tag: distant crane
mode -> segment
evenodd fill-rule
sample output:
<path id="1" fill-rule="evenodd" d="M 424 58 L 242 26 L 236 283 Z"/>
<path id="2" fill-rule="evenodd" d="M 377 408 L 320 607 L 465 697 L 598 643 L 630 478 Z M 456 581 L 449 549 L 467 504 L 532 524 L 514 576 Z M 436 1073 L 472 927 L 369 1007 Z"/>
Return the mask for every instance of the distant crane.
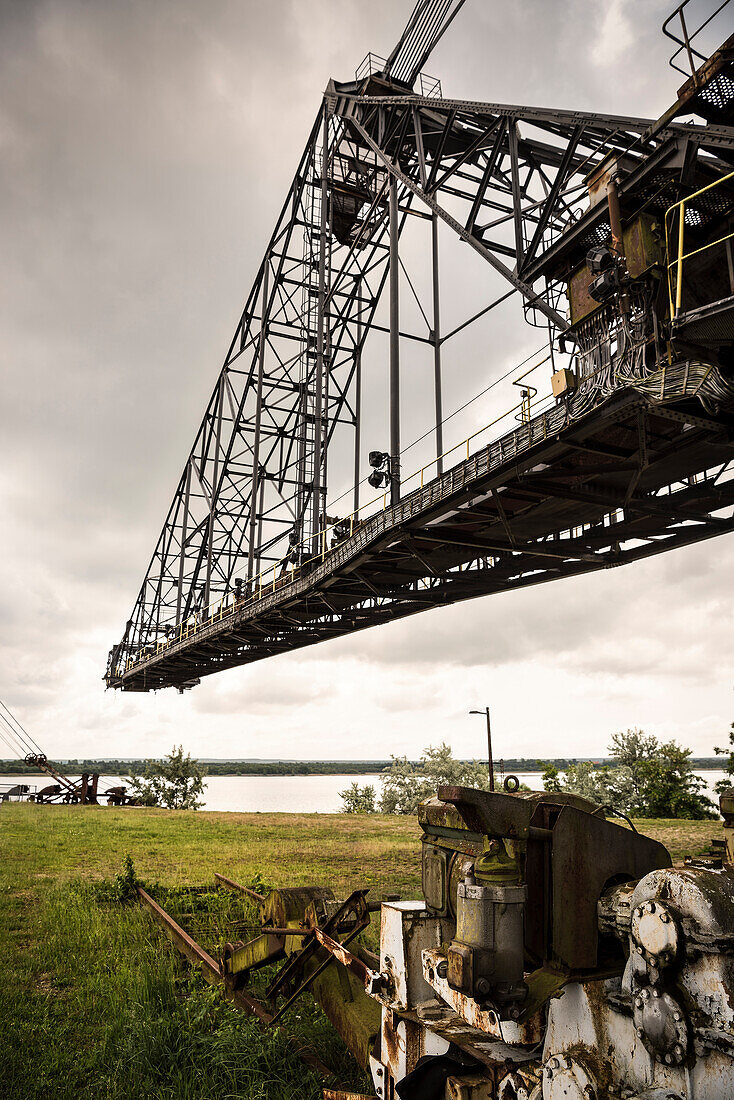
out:
<path id="1" fill-rule="evenodd" d="M 116 785 L 102 792 L 98 790 L 100 775 L 94 772 L 84 772 L 78 780 L 69 779 L 49 762 L 46 755 L 1 699 L 0 702 L 0 738 L 10 750 L 11 758 L 20 757 L 26 765 L 48 774 L 54 781 L 34 793 L 26 785 L 19 783 L 0 793 L 0 800 L 12 799 L 34 801 L 38 803 L 56 803 L 96 805 L 100 798 L 107 798 L 108 805 L 123 806 L 139 804 L 134 796 L 128 795 L 125 785 Z"/>

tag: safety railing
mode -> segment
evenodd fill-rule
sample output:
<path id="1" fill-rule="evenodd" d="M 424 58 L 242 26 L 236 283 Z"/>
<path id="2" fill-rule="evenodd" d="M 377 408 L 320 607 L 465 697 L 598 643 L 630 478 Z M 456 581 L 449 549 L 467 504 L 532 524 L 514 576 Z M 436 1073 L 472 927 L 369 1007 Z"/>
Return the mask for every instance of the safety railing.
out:
<path id="1" fill-rule="evenodd" d="M 691 0 L 683 0 L 671 13 L 662 25 L 663 33 L 673 41 L 678 47 L 669 60 L 669 65 L 686 77 L 695 76 L 698 68 L 708 59 L 706 54 L 697 49 L 693 45 L 693 40 L 698 37 L 705 28 L 709 26 L 722 10 L 728 6 L 731 0 L 723 0 L 705 21 L 692 31 L 688 28 L 684 12 Z M 690 73 L 675 62 L 684 54 L 689 65 Z M 680 27 L 681 38 L 670 29 L 670 24 L 676 22 L 676 17 Z"/>
<path id="2" fill-rule="evenodd" d="M 686 211 L 691 203 L 702 195 L 715 189 L 728 181 L 734 180 L 734 172 L 731 172 L 675 203 L 666 210 L 664 222 L 665 230 L 669 303 L 671 320 L 681 312 L 683 287 L 683 264 L 689 259 L 734 238 L 734 231 L 689 252 L 685 252 Z M 678 211 L 677 224 L 678 230 L 676 256 L 671 261 L 670 237 L 671 221 L 669 217 Z M 675 292 L 673 285 L 673 273 L 675 269 Z"/>
<path id="3" fill-rule="evenodd" d="M 442 88 L 440 79 L 421 72 L 416 77 L 414 88 L 415 94 L 425 98 L 435 98 L 440 99 L 442 95 Z M 387 59 L 370 51 L 365 57 L 355 72 L 355 79 L 359 81 L 374 74 L 382 74 L 387 63 Z"/>

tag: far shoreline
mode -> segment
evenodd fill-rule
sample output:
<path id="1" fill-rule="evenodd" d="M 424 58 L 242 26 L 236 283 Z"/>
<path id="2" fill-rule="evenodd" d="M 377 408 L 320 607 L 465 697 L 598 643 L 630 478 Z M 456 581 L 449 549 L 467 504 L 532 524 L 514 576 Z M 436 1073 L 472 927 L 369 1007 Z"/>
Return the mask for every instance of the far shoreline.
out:
<path id="1" fill-rule="evenodd" d="M 392 761 L 330 761 L 224 761 L 199 759 L 199 763 L 205 778 L 220 778 L 250 777 L 269 778 L 323 776 L 380 776 L 390 769 Z M 96 772 L 101 775 L 122 776 L 141 771 L 150 763 L 160 763 L 156 760 L 114 760 L 72 759 L 50 761 L 60 772 L 71 775 Z M 595 769 L 614 765 L 615 761 L 607 757 L 582 758 L 576 757 L 542 760 L 511 759 L 495 761 L 495 770 L 501 774 L 541 774 L 551 765 L 563 773 L 572 764 L 591 763 Z M 22 761 L 0 760 L 0 775 L 29 778 L 47 778 L 47 774 L 29 767 Z M 694 771 L 721 771 L 723 767 L 722 759 L 715 757 L 697 758 L 691 757 L 689 763 Z M 418 766 L 418 760 L 409 762 Z"/>

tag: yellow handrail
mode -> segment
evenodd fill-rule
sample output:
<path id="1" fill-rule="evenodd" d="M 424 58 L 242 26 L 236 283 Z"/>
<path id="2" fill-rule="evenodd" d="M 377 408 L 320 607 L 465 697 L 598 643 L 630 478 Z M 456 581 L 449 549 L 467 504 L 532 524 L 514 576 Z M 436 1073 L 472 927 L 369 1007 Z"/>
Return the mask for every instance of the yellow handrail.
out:
<path id="1" fill-rule="evenodd" d="M 734 178 L 734 172 L 731 172 L 673 204 L 666 210 L 664 220 L 665 231 L 669 301 L 671 320 L 680 312 L 682 301 L 683 271 L 683 264 L 686 259 L 705 251 L 734 237 L 734 232 L 722 237 L 688 253 L 684 253 L 685 219 L 686 205 L 701 195 Z M 668 226 L 669 215 L 677 209 L 679 210 L 677 255 L 675 260 L 670 261 L 670 250 Z M 671 276 L 673 267 L 676 269 L 676 282 L 675 305 L 674 309 L 672 282 Z"/>

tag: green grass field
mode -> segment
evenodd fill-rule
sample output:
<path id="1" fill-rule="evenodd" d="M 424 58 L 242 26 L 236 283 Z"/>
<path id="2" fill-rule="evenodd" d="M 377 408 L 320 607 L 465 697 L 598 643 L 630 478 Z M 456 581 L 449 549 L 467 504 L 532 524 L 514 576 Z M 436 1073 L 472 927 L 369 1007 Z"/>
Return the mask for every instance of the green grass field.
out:
<path id="1" fill-rule="evenodd" d="M 246 814 L 3 804 L 0 815 L 0 1097 L 67 1097 L 84 1092 L 99 1098 L 318 1100 L 323 1083 L 301 1064 L 283 1032 L 263 1032 L 255 1022 L 232 1009 L 184 963 L 145 911 L 136 902 L 120 904 L 113 884 L 129 852 L 140 880 L 158 889 L 163 903 L 179 914 L 193 907 L 183 887 L 212 884 L 214 870 L 241 882 L 273 885 L 328 884 L 341 897 L 357 886 L 369 886 L 374 897 L 393 891 L 405 897 L 419 897 L 420 831 L 414 818 L 326 815 Z M 364 1083 L 321 1014 L 304 999 L 292 1012 L 286 1028 L 298 1041 L 313 1047 L 342 1083 L 357 1087 Z M 724 835 L 720 825 L 710 822 L 638 821 L 638 828 L 666 844 L 675 859 L 704 852 L 711 837 Z M 232 897 L 227 894 L 212 915 L 191 914 L 191 931 L 212 949 L 234 915 Z"/>

